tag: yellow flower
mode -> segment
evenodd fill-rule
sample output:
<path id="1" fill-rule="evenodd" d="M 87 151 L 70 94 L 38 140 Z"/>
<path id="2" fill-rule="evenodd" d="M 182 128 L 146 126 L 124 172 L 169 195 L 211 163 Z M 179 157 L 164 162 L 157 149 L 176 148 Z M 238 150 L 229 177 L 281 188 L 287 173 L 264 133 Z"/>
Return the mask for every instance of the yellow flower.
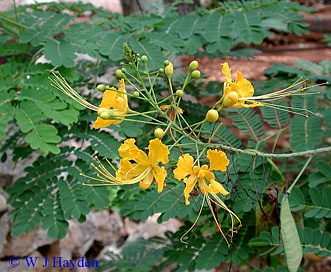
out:
<path id="1" fill-rule="evenodd" d="M 100 106 L 98 107 L 88 102 L 72 88 L 70 86 L 64 78 L 57 72 L 53 72 L 54 78 L 50 78 L 53 86 L 83 106 L 93 111 L 97 112 L 99 116 L 94 124 L 94 128 L 106 127 L 112 124 L 120 124 L 123 120 L 125 116 L 130 110 L 128 106 L 128 102 L 127 95 L 125 88 L 124 80 L 122 78 L 120 81 L 120 87 L 117 91 L 116 88 L 111 88 L 107 87 L 104 93 Z"/>
<path id="2" fill-rule="evenodd" d="M 115 88 L 105 89 L 102 100 L 99 106 L 98 114 L 99 116 L 92 127 L 97 129 L 101 127 L 106 127 L 110 125 L 115 124 L 115 125 L 120 124 L 123 120 L 129 109 L 128 105 L 127 92 L 126 94 L 124 79 L 120 79 L 120 87 L 117 91 Z M 108 118 L 105 119 L 101 117 L 107 116 L 108 114 Z"/>
<path id="3" fill-rule="evenodd" d="M 174 177 L 179 180 L 183 180 L 186 186 L 184 190 L 185 202 L 187 205 L 190 204 L 189 200 L 190 194 L 198 182 L 201 193 L 205 195 L 209 193 L 214 196 L 218 193 L 225 195 L 229 194 L 220 183 L 217 182 L 213 173 L 211 172 L 214 170 L 226 171 L 226 168 L 229 163 L 225 153 L 223 151 L 213 150 L 207 150 L 207 157 L 210 162 L 210 166 L 205 165 L 199 166 L 194 166 L 194 159 L 190 154 L 186 154 L 178 159 L 177 167 L 174 171 Z M 209 184 L 206 184 L 208 180 Z"/>
<path id="4" fill-rule="evenodd" d="M 142 189 L 147 189 L 153 181 L 157 184 L 159 194 L 165 186 L 165 180 L 167 173 L 163 165 L 161 168 L 158 164 L 160 162 L 165 164 L 169 161 L 168 157 L 169 153 L 167 146 L 162 143 L 157 137 L 156 139 L 150 140 L 148 148 L 149 150 L 148 155 L 137 147 L 134 139 L 128 139 L 119 147 L 118 151 L 121 157 L 119 169 L 116 172 L 116 176 L 112 175 L 102 163 L 98 159 L 98 166 L 92 165 L 98 172 L 97 177 L 96 178 L 87 176 L 83 174 L 82 175 L 91 179 L 103 182 L 102 184 L 91 184 L 91 186 L 96 185 L 125 185 L 138 183 Z M 107 160 L 108 164 L 114 169 L 116 168 Z"/>
<path id="5" fill-rule="evenodd" d="M 148 155 L 137 147 L 134 139 L 129 139 L 124 142 L 119 149 L 119 153 L 122 158 L 120 162 L 120 166 L 116 174 L 116 178 L 121 182 L 129 182 L 130 184 L 138 182 L 142 189 L 147 189 L 151 184 L 154 180 L 158 188 L 158 193 L 163 192 L 162 191 L 165 186 L 165 180 L 167 173 L 163 165 L 161 168 L 158 164 L 160 162 L 164 164 L 169 162 L 168 156 L 169 154 L 168 147 L 161 142 L 159 138 L 154 138 L 156 139 L 150 140 L 148 148 L 149 150 Z"/>
<path id="6" fill-rule="evenodd" d="M 307 109 L 304 109 L 279 105 L 271 102 L 285 98 L 290 96 L 294 96 L 312 94 L 318 94 L 318 92 L 305 93 L 306 90 L 312 87 L 323 85 L 324 84 L 320 84 L 309 86 L 305 86 L 306 80 L 298 80 L 288 87 L 280 90 L 257 96 L 253 96 L 254 94 L 254 89 L 250 81 L 244 78 L 241 72 L 237 70 L 237 79 L 234 81 L 231 76 L 231 70 L 227 62 L 222 63 L 222 72 L 225 76 L 225 80 L 223 93 L 222 97 L 216 104 L 222 103 L 221 109 L 233 106 L 236 108 L 240 108 L 244 107 L 249 108 L 260 106 L 265 106 L 294 113 L 305 117 L 309 116 L 292 110 L 302 110 L 308 113 L 316 115 L 316 114 Z"/>
<path id="7" fill-rule="evenodd" d="M 179 180 L 183 180 L 186 186 L 184 192 L 185 201 L 186 205 L 190 204 L 189 200 L 190 194 L 197 184 L 201 192 L 204 196 L 202 205 L 199 214 L 200 215 L 205 200 L 206 200 L 217 226 L 217 231 L 219 231 L 229 246 L 228 238 L 223 232 L 221 226 L 221 222 L 219 222 L 217 214 L 217 207 L 220 207 L 229 213 L 231 218 L 230 239 L 232 239 L 233 235 L 241 226 L 241 222 L 237 215 L 227 207 L 217 194 L 228 195 L 229 193 L 220 183 L 216 181 L 213 172 L 214 170 L 225 171 L 229 161 L 223 151 L 213 150 L 207 150 L 207 158 L 209 159 L 210 165 L 194 166 L 194 160 L 192 156 L 188 154 L 185 154 L 179 158 L 176 169 L 174 171 L 174 177 Z M 199 217 L 199 215 L 192 227 L 182 236 L 182 238 L 194 227 Z M 236 221 L 238 222 L 238 226 L 236 228 Z"/>
<path id="8" fill-rule="evenodd" d="M 232 106 L 236 108 L 247 107 L 251 107 L 262 106 L 264 105 L 259 102 L 249 100 L 254 94 L 254 90 L 253 86 L 249 80 L 245 79 L 240 71 L 237 71 L 237 79 L 234 81 L 231 76 L 231 70 L 227 62 L 222 63 L 222 72 L 225 76 L 225 80 L 223 92 L 223 95 L 221 99 L 223 107 L 230 107 Z"/>

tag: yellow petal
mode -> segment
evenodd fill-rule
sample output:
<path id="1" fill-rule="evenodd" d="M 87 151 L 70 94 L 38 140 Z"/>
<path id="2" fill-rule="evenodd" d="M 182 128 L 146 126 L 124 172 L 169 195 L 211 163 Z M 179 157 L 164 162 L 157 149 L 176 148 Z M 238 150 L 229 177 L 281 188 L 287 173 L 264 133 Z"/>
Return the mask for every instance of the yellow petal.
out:
<path id="1" fill-rule="evenodd" d="M 237 91 L 240 97 L 244 97 L 249 98 L 253 96 L 254 94 L 254 90 L 253 86 L 249 80 L 245 79 L 240 71 L 237 71 L 237 78 L 236 83 L 238 87 Z"/>
<path id="2" fill-rule="evenodd" d="M 184 179 L 184 181 L 186 185 L 184 190 L 185 204 L 188 205 L 190 204 L 190 201 L 188 199 L 190 196 L 190 194 L 194 188 L 196 183 L 198 180 L 196 176 L 192 175 L 187 178 Z"/>
<path id="3" fill-rule="evenodd" d="M 149 162 L 153 167 L 157 162 L 168 163 L 169 159 L 168 157 L 169 153 L 168 147 L 162 143 L 160 139 L 156 138 L 152 140 L 150 140 L 149 145 L 149 155 L 148 153 Z"/>
<path id="4" fill-rule="evenodd" d="M 193 161 L 193 157 L 188 154 L 184 154 L 186 155 L 180 157 L 178 160 L 177 167 L 173 172 L 176 179 L 180 180 L 184 179 L 187 175 L 192 174 L 193 174 L 193 170 L 192 170 L 194 159 Z"/>
<path id="5" fill-rule="evenodd" d="M 134 179 L 146 171 L 147 167 L 141 164 L 132 163 L 131 164 L 130 159 L 123 159 L 121 160 L 120 161 L 120 166 L 116 172 L 116 178 L 120 180 Z"/>
<path id="6" fill-rule="evenodd" d="M 135 139 L 131 138 L 126 140 L 125 140 L 123 144 L 118 148 L 119 155 L 123 158 L 127 158 L 131 159 L 137 156 L 139 150 L 137 146 L 135 144 Z"/>
<path id="7" fill-rule="evenodd" d="M 214 180 L 210 180 L 209 189 L 216 194 L 219 193 L 220 193 L 225 196 L 229 194 L 230 193 L 226 190 L 225 189 L 222 184 L 221 184 Z"/>
<path id="8" fill-rule="evenodd" d="M 222 73 L 226 76 L 225 81 L 227 82 L 231 82 L 232 80 L 231 74 L 231 70 L 228 63 L 226 62 L 225 61 L 222 65 Z"/>
<path id="9" fill-rule="evenodd" d="M 166 169 L 163 167 L 155 166 L 153 169 L 153 175 L 158 188 L 158 193 L 161 193 L 164 188 L 165 184 L 164 182 L 167 175 Z"/>
<path id="10" fill-rule="evenodd" d="M 153 180 L 153 175 L 152 171 L 149 171 L 146 176 L 145 176 L 143 180 L 140 181 L 139 185 L 141 189 L 145 189 L 149 188 L 149 187 L 151 184 Z"/>
<path id="11" fill-rule="evenodd" d="M 215 170 L 226 171 L 226 168 L 229 163 L 229 159 L 228 161 L 226 154 L 222 151 L 214 150 L 208 150 L 207 153 L 207 158 L 208 158 L 210 162 L 210 166 L 209 170 L 211 171 Z"/>

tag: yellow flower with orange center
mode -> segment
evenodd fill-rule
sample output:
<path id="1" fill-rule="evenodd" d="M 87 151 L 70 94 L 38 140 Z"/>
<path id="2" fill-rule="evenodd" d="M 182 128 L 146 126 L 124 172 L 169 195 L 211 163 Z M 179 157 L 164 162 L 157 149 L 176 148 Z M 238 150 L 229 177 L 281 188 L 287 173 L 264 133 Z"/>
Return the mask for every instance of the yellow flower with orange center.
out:
<path id="1" fill-rule="evenodd" d="M 237 79 L 234 81 L 231 76 L 231 70 L 227 62 L 222 63 L 222 72 L 225 76 L 225 81 L 223 91 L 223 95 L 221 99 L 223 107 L 230 107 L 232 106 L 236 108 L 246 107 L 250 107 L 263 106 L 261 102 L 251 101 L 250 99 L 254 94 L 254 90 L 253 86 L 249 80 L 245 79 L 240 71 L 237 71 Z"/>
<path id="2" fill-rule="evenodd" d="M 179 180 L 183 180 L 186 186 L 184 190 L 185 204 L 190 204 L 189 200 L 190 194 L 196 185 L 198 185 L 202 194 L 210 194 L 213 196 L 218 198 L 217 193 L 220 193 L 228 196 L 229 192 L 225 190 L 223 186 L 215 180 L 215 175 L 211 172 L 215 170 L 225 171 L 229 161 L 223 151 L 213 150 L 207 150 L 207 157 L 210 162 L 210 166 L 205 165 L 199 166 L 194 166 L 194 160 L 192 156 L 188 154 L 180 157 L 177 164 L 177 168 L 173 171 L 174 173 L 174 177 Z"/>
<path id="3" fill-rule="evenodd" d="M 188 154 L 185 154 L 179 158 L 176 169 L 173 171 L 175 179 L 183 180 L 185 184 L 184 194 L 186 206 L 190 204 L 189 199 L 191 193 L 197 185 L 204 196 L 204 200 L 206 200 L 217 226 L 217 229 L 222 235 L 229 246 L 228 238 L 223 232 L 221 226 L 221 222 L 219 222 L 217 214 L 217 207 L 220 207 L 229 213 L 231 219 L 230 238 L 232 240 L 233 235 L 241 226 L 241 221 L 235 213 L 229 209 L 217 194 L 228 195 L 229 193 L 220 183 L 216 181 L 213 172 L 214 170 L 225 171 L 229 163 L 226 155 L 223 151 L 213 150 L 207 150 L 207 157 L 210 163 L 209 166 L 205 164 L 201 166 L 194 166 L 194 160 L 192 156 Z M 182 237 L 186 235 L 194 226 L 198 219 L 198 217 L 193 225 Z M 200 216 L 202 208 L 204 204 L 203 203 L 199 213 Z M 236 228 L 236 222 L 238 223 Z"/>
<path id="4" fill-rule="evenodd" d="M 167 173 L 164 166 L 159 166 L 158 163 L 168 163 L 169 159 L 168 157 L 169 153 L 168 147 L 161 142 L 157 137 L 156 139 L 150 140 L 148 148 L 149 150 L 148 155 L 137 147 L 134 139 L 128 139 L 119 147 L 118 151 L 121 158 L 119 167 L 115 174 L 115 176 L 109 172 L 107 168 L 97 159 L 98 165 L 91 164 L 98 172 L 97 177 L 91 177 L 83 174 L 82 175 L 93 180 L 99 181 L 103 182 L 100 184 L 83 184 L 86 185 L 96 186 L 111 185 L 126 185 L 138 183 L 142 189 L 147 189 L 152 184 L 153 180 L 157 186 L 159 194 L 165 188 L 165 180 Z M 106 161 L 115 171 L 115 167 L 107 160 Z"/>
<path id="5" fill-rule="evenodd" d="M 120 87 L 118 90 L 113 87 L 111 88 L 107 86 L 104 92 L 102 100 L 99 107 L 92 104 L 87 101 L 69 85 L 65 79 L 57 72 L 53 72 L 54 78 L 50 78 L 53 86 L 81 105 L 89 109 L 98 113 L 98 117 L 93 126 L 93 127 L 97 129 L 102 127 L 106 127 L 112 124 L 116 125 L 121 123 L 124 119 L 126 114 L 127 114 L 131 111 L 128 106 L 128 101 L 127 94 L 125 88 L 124 79 L 120 79 Z"/>
<path id="6" fill-rule="evenodd" d="M 128 112 L 129 109 L 128 104 L 127 92 L 126 94 L 124 79 L 120 79 L 120 87 L 117 91 L 115 88 L 107 88 L 104 92 L 102 100 L 99 106 L 98 113 L 98 117 L 93 126 L 93 128 L 97 129 L 101 127 L 103 128 L 114 124 L 116 125 L 121 123 Z"/>

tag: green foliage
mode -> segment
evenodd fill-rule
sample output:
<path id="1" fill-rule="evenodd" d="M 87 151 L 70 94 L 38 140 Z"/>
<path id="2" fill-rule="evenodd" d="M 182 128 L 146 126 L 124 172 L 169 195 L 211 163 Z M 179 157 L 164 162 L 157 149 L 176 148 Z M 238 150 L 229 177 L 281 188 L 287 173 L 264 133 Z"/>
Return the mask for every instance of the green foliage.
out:
<path id="1" fill-rule="evenodd" d="M 49 76 L 53 70 L 59 71 L 82 96 L 95 105 L 101 102 L 95 90 L 99 76 L 105 75 L 112 66 L 119 67 L 119 61 L 131 72 L 127 59 L 123 59 L 123 43 L 128 43 L 135 52 L 147 56 L 149 69 L 162 68 L 164 59 L 175 55 L 206 54 L 212 56 L 248 57 L 255 50 L 242 48 L 243 44 L 260 44 L 272 29 L 300 35 L 307 32 L 307 25 L 302 22 L 301 12 L 308 12 L 312 10 L 289 1 L 255 1 L 219 2 L 220 9 L 196 8 L 195 13 L 179 16 L 171 8 L 162 14 L 146 14 L 141 17 L 126 17 L 83 4 L 48 3 L 23 6 L 0 15 L 0 55 L 5 63 L 0 65 L 0 118 L 1 162 L 12 159 L 17 164 L 32 155 L 37 157 L 32 166 L 25 168 L 26 175 L 18 179 L 7 191 L 12 209 L 10 214 L 13 224 L 12 235 L 16 237 L 34 230 L 38 225 L 47 230 L 50 237 L 63 238 L 66 234 L 69 220 L 83 221 L 92 208 L 101 209 L 116 207 L 122 215 L 144 222 L 149 216 L 159 213 L 159 224 L 173 218 L 187 221 L 179 231 L 164 238 L 140 239 L 123 247 L 121 255 L 110 254 L 111 261 L 104 267 L 116 267 L 118 271 L 157 270 L 168 265 L 176 265 L 175 271 L 190 271 L 215 268 L 223 263 L 243 264 L 260 252 L 273 258 L 285 255 L 290 259 L 298 255 L 291 246 L 291 237 L 280 235 L 279 218 L 282 232 L 294 232 L 297 225 L 303 253 L 312 253 L 322 257 L 329 257 L 331 251 L 329 219 L 331 215 L 330 189 L 331 171 L 329 154 L 317 150 L 328 146 L 331 129 L 330 86 L 314 87 L 312 91 L 321 93 L 313 96 L 295 97 L 277 101 L 276 108 L 242 109 L 230 109 L 222 112 L 221 119 L 228 120 L 219 128 L 213 123 L 205 123 L 199 132 L 199 137 L 215 149 L 227 151 L 230 162 L 226 173 L 217 174 L 216 178 L 231 194 L 221 199 L 242 219 L 243 226 L 233 238 L 234 248 L 229 248 L 220 233 L 215 233 L 215 224 L 207 203 L 202 209 L 200 217 L 193 229 L 186 233 L 198 217 L 202 201 L 201 195 L 194 197 L 191 205 L 184 205 L 183 195 L 184 183 L 175 180 L 170 174 L 167 180 L 167 187 L 160 195 L 154 189 L 142 190 L 135 184 L 124 187 L 82 186 L 82 182 L 95 183 L 85 176 L 94 176 L 95 170 L 91 166 L 95 154 L 112 174 L 105 157 L 111 162 L 119 160 L 118 150 L 122 138 L 136 138 L 138 146 L 145 146 L 152 134 L 157 120 L 162 117 L 155 115 L 152 123 L 125 122 L 108 130 L 97 131 L 90 127 L 97 114 L 88 110 L 50 86 Z M 256 95 L 288 87 L 300 77 L 319 83 L 331 81 L 331 61 L 323 61 L 317 64 L 302 60 L 292 66 L 277 64 L 266 70 L 267 81 L 254 83 Z M 183 117 L 188 122 L 201 122 L 210 108 L 199 104 L 200 96 L 211 96 L 220 99 L 222 86 L 218 81 L 206 84 L 189 84 L 184 92 L 199 98 L 195 102 L 183 100 L 180 105 L 184 110 Z M 282 173 L 297 174 L 303 166 L 300 155 L 287 154 L 293 151 L 316 156 L 290 195 L 286 204 L 279 200 L 279 196 L 291 181 L 284 178 Z M 131 109 L 139 111 L 152 110 L 141 98 L 131 98 L 132 89 L 128 88 Z M 155 95 L 160 99 L 168 86 L 161 82 L 161 75 L 153 84 Z M 229 229 L 232 222 L 225 211 L 219 210 L 217 214 L 223 228 Z M 286 271 L 284 260 L 280 265 L 266 264 L 264 271 Z M 194 150 L 188 141 L 180 139 L 183 151 L 194 155 Z M 176 165 L 180 153 L 172 150 L 168 170 Z M 92 11 L 92 16 L 84 18 L 87 22 L 77 23 L 86 11 Z M 86 54 L 95 60 L 82 60 L 78 54 Z M 118 86 L 116 77 L 106 84 Z M 175 86 L 184 77 L 174 77 Z M 296 220 L 289 225 L 283 223 L 292 219 L 292 214 Z M 39 63 L 41 55 L 50 63 Z M 297 108 L 308 109 L 309 118 L 302 117 L 308 113 Z M 191 131 L 186 127 L 180 127 L 188 135 Z M 167 134 L 162 141 L 171 142 Z M 286 150 L 278 148 L 285 142 Z M 152 84 L 146 80 L 146 89 Z M 286 111 L 289 104 L 292 111 Z M 141 72 L 145 80 L 146 72 Z M 284 154 L 289 156 L 282 160 Z"/>

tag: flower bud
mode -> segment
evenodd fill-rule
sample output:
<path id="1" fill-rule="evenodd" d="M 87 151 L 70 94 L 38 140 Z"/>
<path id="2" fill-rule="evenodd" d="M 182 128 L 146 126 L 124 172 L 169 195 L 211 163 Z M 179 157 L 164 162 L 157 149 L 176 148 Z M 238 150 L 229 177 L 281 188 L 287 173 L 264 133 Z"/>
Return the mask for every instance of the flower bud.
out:
<path id="1" fill-rule="evenodd" d="M 139 92 L 138 91 L 134 91 L 133 94 L 134 97 L 137 98 L 139 97 Z"/>
<path id="2" fill-rule="evenodd" d="M 233 91 L 230 92 L 226 95 L 225 95 L 222 106 L 225 108 L 230 107 L 237 103 L 239 98 L 239 94 L 237 92 Z"/>
<path id="3" fill-rule="evenodd" d="M 141 58 L 141 61 L 144 63 L 146 63 L 148 60 L 147 56 L 145 55 L 144 54 Z"/>
<path id="4" fill-rule="evenodd" d="M 164 68 L 160 68 L 159 71 L 159 73 L 164 73 Z"/>
<path id="5" fill-rule="evenodd" d="M 199 64 L 198 65 L 198 61 L 194 60 L 189 64 L 189 73 L 191 73 L 197 69 Z"/>
<path id="6" fill-rule="evenodd" d="M 169 60 L 165 60 L 164 62 L 164 66 L 168 66 L 170 63 L 170 61 Z"/>
<path id="7" fill-rule="evenodd" d="M 209 122 L 216 122 L 218 120 L 219 116 L 219 115 L 218 111 L 214 109 L 211 109 L 207 112 L 206 116 L 206 120 Z"/>
<path id="8" fill-rule="evenodd" d="M 173 72 L 173 65 L 170 61 L 169 63 L 170 64 L 166 66 L 165 69 L 165 73 L 169 80 L 172 76 Z"/>
<path id="9" fill-rule="evenodd" d="M 113 115 L 110 109 L 104 108 L 99 108 L 97 114 L 98 112 L 98 116 L 103 119 L 105 120 L 112 119 Z"/>
<path id="10" fill-rule="evenodd" d="M 107 87 L 103 84 L 99 84 L 98 86 L 97 84 L 97 90 L 101 92 L 104 92 L 106 88 Z"/>
<path id="11" fill-rule="evenodd" d="M 201 74 L 202 73 L 198 70 L 194 70 L 196 71 L 193 71 L 191 75 L 193 79 L 197 79 L 200 78 Z"/>
<path id="12" fill-rule="evenodd" d="M 122 68 L 121 71 L 123 73 L 127 72 L 126 71 L 126 68 Z"/>
<path id="13" fill-rule="evenodd" d="M 177 97 L 182 97 L 184 93 L 183 90 L 179 90 L 181 89 L 177 90 L 175 94 L 176 94 Z"/>
<path id="14" fill-rule="evenodd" d="M 120 79 L 125 77 L 124 76 L 124 75 L 122 71 L 118 69 L 118 70 L 115 71 L 115 76 Z"/>
<path id="15" fill-rule="evenodd" d="M 162 139 L 165 133 L 163 129 L 159 128 L 156 128 L 154 131 L 154 136 L 157 138 Z"/>

